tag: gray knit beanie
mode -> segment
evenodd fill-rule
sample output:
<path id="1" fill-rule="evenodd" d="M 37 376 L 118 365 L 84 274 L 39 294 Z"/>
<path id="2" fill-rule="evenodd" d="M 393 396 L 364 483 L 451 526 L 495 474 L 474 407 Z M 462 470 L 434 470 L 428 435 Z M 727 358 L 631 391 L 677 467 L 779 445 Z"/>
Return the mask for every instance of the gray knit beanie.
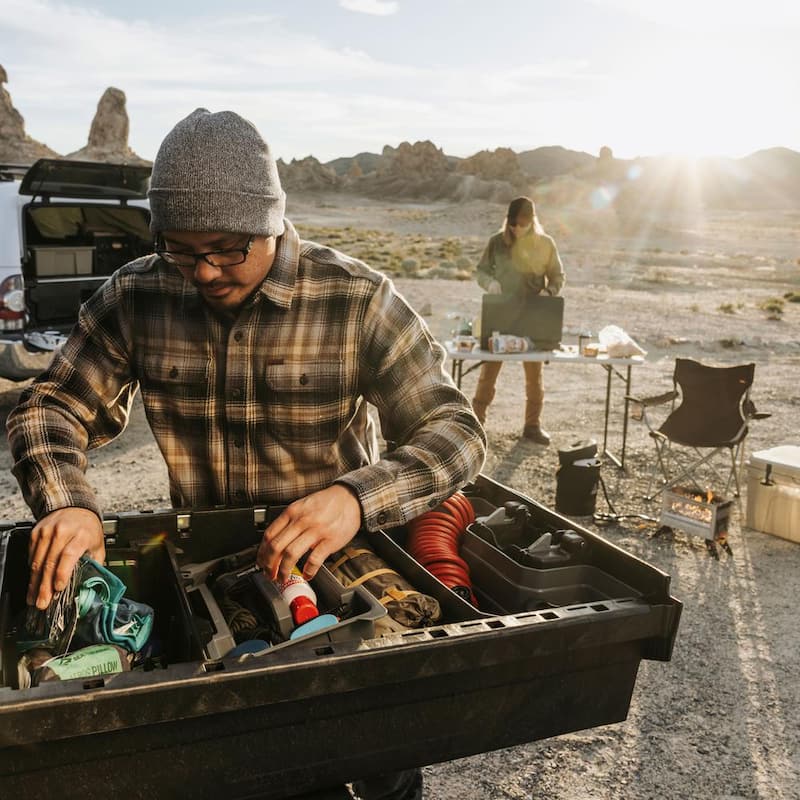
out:
<path id="1" fill-rule="evenodd" d="M 150 227 L 154 234 L 164 231 L 229 232 L 271 236 L 280 236 L 284 230 L 285 194 L 281 187 L 277 166 L 266 143 L 252 124 L 234 112 L 226 111 L 211 114 L 207 109 L 198 108 L 174 127 L 162 142 L 153 165 L 149 198 L 152 217 Z"/>

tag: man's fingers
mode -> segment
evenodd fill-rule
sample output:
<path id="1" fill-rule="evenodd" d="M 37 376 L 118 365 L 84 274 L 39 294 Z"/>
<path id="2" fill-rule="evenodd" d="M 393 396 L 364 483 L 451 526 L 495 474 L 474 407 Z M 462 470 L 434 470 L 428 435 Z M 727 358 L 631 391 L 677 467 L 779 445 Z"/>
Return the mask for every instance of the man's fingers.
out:
<path id="1" fill-rule="evenodd" d="M 31 564 L 31 573 L 26 598 L 26 602 L 29 606 L 34 604 L 39 592 L 39 587 L 41 580 L 41 565 L 37 564 Z"/>
<path id="2" fill-rule="evenodd" d="M 306 551 L 316 540 L 310 529 L 306 527 L 304 521 L 297 521 L 283 529 L 279 534 L 267 542 L 267 549 L 266 568 L 268 573 L 274 580 L 279 578 L 286 579 L 290 573 L 292 568 Z"/>
<path id="3" fill-rule="evenodd" d="M 309 581 L 314 578 L 321 567 L 334 550 L 322 543 L 320 543 L 311 550 L 304 564 L 303 571 L 303 577 Z"/>
<path id="4" fill-rule="evenodd" d="M 53 577 L 57 563 L 52 557 L 48 556 L 42 567 L 38 593 L 36 599 L 36 607 L 42 610 L 46 609 L 52 599 L 53 593 Z"/>
<path id="5" fill-rule="evenodd" d="M 47 575 L 49 553 L 52 545 L 53 531 L 48 525 L 36 525 L 31 534 L 30 557 L 30 580 L 27 598 L 28 604 L 34 604 L 39 608 L 46 608 L 52 595 L 52 591 L 50 579 Z M 50 573 L 55 566 L 50 563 Z"/>
<path id="6" fill-rule="evenodd" d="M 80 543 L 78 539 L 74 538 L 63 548 L 58 559 L 53 579 L 53 587 L 54 591 L 63 591 L 68 584 L 77 563 L 86 550 Z"/>
<path id="7" fill-rule="evenodd" d="M 63 590 L 67 586 L 75 566 L 82 555 L 88 551 L 102 563 L 105 557 L 105 546 L 100 518 L 88 509 L 70 508 L 58 509 L 40 520 L 31 532 L 31 542 L 29 546 L 29 557 L 31 574 L 26 601 L 42 609 L 48 606 L 55 591 Z"/>
<path id="8" fill-rule="evenodd" d="M 280 555 L 280 561 L 278 567 L 278 578 L 283 581 L 287 579 L 298 562 L 302 557 L 306 553 L 317 544 L 319 538 L 313 530 L 307 529 L 296 537 L 285 547 Z"/>

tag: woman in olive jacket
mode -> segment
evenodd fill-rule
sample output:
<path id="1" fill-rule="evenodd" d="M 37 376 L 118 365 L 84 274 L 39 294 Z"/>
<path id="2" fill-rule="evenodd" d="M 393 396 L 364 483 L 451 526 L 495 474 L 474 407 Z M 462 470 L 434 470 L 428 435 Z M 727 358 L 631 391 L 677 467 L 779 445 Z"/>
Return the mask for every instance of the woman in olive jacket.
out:
<path id="1" fill-rule="evenodd" d="M 512 199 L 501 230 L 490 238 L 477 267 L 477 282 L 487 293 L 520 296 L 528 294 L 547 294 L 555 296 L 561 291 L 565 278 L 562 265 L 555 242 L 542 228 L 537 217 L 533 201 L 525 196 Z M 526 385 L 526 401 L 523 437 L 539 444 L 548 445 L 551 438 L 540 425 L 544 394 L 542 378 L 542 362 L 523 362 Z M 487 410 L 495 394 L 495 384 L 503 362 L 483 362 L 472 404 L 477 417 L 484 425 Z"/>

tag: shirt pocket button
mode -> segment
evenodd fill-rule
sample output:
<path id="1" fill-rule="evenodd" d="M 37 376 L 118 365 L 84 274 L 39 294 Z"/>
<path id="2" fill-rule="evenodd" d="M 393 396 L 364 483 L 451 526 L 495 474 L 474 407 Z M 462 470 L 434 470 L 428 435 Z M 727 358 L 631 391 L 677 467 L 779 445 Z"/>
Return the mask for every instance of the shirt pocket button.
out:
<path id="1" fill-rule="evenodd" d="M 308 377 L 305 373 L 301 375 L 299 379 L 299 383 L 304 386 L 307 385 L 308 381 L 309 381 Z"/>
<path id="2" fill-rule="evenodd" d="M 388 520 L 388 514 L 385 512 L 380 512 L 377 516 L 377 523 L 380 525 L 384 525 Z"/>

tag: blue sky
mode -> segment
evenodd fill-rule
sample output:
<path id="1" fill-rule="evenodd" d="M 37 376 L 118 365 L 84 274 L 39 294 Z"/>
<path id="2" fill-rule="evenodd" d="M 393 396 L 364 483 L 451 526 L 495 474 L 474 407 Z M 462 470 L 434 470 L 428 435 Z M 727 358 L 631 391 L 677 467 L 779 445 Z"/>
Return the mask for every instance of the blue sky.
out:
<path id="1" fill-rule="evenodd" d="M 108 85 L 126 92 L 131 123 L 130 146 L 143 157 L 152 158 L 164 133 L 197 106 L 234 109 L 256 123 L 277 155 L 287 160 L 311 154 L 322 160 L 428 138 L 451 155 L 467 156 L 485 148 L 510 147 L 518 151 L 555 144 L 596 154 L 606 144 L 620 157 L 666 153 L 741 156 L 768 146 L 800 147 L 800 56 L 800 2 L 796 0 L 670 0 L 283 0 L 195 0 L 191 3 L 105 0 L 0 0 L 0 62 L 9 74 L 7 87 L 30 135 L 63 154 L 84 147 L 98 99 Z"/>

